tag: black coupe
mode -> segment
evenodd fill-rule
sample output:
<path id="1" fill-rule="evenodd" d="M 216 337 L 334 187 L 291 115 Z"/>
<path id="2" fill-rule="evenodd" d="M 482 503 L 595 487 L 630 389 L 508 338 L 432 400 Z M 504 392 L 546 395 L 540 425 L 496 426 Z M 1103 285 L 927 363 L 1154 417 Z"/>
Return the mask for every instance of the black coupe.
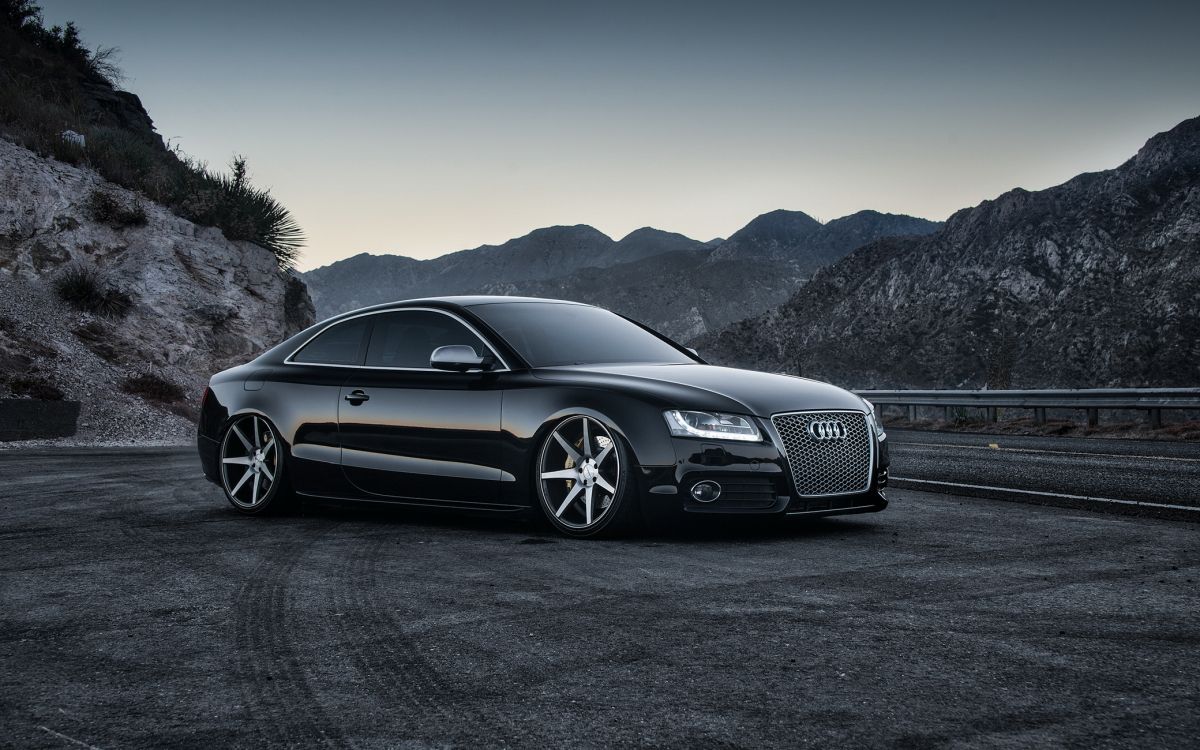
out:
<path id="1" fill-rule="evenodd" d="M 512 513 L 538 511 L 561 533 L 583 537 L 611 533 L 644 517 L 662 521 L 684 514 L 829 515 L 883 510 L 888 461 L 886 437 L 868 402 L 840 388 L 808 379 L 707 365 L 696 353 L 631 320 L 591 305 L 540 299 L 477 296 L 426 299 L 387 304 L 340 315 L 297 334 L 248 363 L 213 376 L 203 398 L 197 443 L 205 475 L 220 486 L 236 509 L 250 515 L 278 510 L 300 496 Z"/>

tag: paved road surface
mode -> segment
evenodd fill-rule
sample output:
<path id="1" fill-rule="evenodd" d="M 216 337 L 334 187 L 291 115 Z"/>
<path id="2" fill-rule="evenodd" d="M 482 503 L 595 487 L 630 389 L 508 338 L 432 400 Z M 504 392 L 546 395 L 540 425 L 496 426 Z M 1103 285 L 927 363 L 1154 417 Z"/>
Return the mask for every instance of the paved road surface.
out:
<path id="1" fill-rule="evenodd" d="M 921 489 L 936 487 L 946 491 L 966 491 L 973 487 L 995 487 L 1043 493 L 1048 501 L 1056 496 L 1096 498 L 1098 506 L 1115 508 L 1133 502 L 1148 504 L 1140 511 L 1175 505 L 1198 510 L 1174 513 L 1180 517 L 1194 516 L 1200 521 L 1200 444 L 1192 443 L 1057 437 L 1028 437 L 889 430 L 893 476 L 934 482 L 938 485 L 910 484 Z"/>
<path id="2" fill-rule="evenodd" d="M 1200 525 L 898 490 L 887 513 L 781 527 L 710 525 L 670 537 L 583 543 L 553 538 L 521 523 L 315 507 L 301 515 L 267 520 L 237 517 L 199 473 L 190 451 L 0 451 L 0 745 L 62 747 L 327 745 L 365 747 L 493 746 L 854 747 L 1183 747 L 1200 735 Z"/>

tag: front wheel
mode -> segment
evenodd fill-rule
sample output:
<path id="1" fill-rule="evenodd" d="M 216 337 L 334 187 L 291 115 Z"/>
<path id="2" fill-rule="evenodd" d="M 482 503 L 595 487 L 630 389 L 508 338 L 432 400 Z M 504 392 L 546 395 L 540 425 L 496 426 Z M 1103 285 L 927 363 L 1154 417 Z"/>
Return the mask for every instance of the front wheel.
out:
<path id="1" fill-rule="evenodd" d="M 235 419 L 229 426 L 221 443 L 220 458 L 220 479 L 227 498 L 239 512 L 254 515 L 278 512 L 290 503 L 291 493 L 287 483 L 284 448 L 277 432 L 267 419 L 257 415 L 245 415 Z"/>
<path id="2" fill-rule="evenodd" d="M 548 521 L 561 533 L 580 538 L 612 534 L 625 527 L 636 509 L 637 501 L 629 453 L 620 437 L 595 418 L 580 415 L 565 418 L 545 437 L 537 458 L 535 480 L 540 505 Z"/>

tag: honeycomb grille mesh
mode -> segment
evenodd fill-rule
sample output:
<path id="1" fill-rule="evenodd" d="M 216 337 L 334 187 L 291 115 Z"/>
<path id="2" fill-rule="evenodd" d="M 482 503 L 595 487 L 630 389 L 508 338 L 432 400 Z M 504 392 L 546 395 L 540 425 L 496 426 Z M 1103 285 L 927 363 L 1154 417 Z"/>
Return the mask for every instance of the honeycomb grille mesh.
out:
<path id="1" fill-rule="evenodd" d="M 772 422 L 782 438 L 797 495 L 809 496 L 860 493 L 869 489 L 871 477 L 871 437 L 865 415 L 855 412 L 807 412 L 773 416 Z M 813 421 L 840 421 L 846 428 L 847 438 L 838 440 L 816 440 L 807 429 Z"/>

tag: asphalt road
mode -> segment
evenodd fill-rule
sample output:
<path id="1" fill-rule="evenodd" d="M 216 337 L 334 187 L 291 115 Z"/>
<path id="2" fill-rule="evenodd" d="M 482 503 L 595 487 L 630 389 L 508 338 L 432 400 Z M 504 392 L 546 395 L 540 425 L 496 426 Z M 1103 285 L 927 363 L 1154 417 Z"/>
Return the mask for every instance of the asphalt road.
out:
<path id="1" fill-rule="evenodd" d="M 1013 494 L 1025 499 L 1089 498 L 1093 505 L 1106 509 L 1167 512 L 1184 508 L 1197 508 L 1189 512 L 1177 512 L 1172 515 L 1200 519 L 1200 443 L 1057 437 L 1038 437 L 889 430 L 890 449 L 893 465 L 891 474 L 900 480 L 897 484 L 911 488 L 976 493 L 972 488 L 993 488 L 1021 491 Z M 1006 497 L 1007 493 L 983 490 L 982 494 Z M 905 478 L 919 481 L 905 483 Z"/>
<path id="2" fill-rule="evenodd" d="M 583 542 L 555 538 L 523 523 L 321 507 L 288 518 L 250 519 L 233 514 L 215 488 L 202 481 L 190 451 L 0 451 L 0 745 L 19 747 L 293 746 L 418 747 L 442 746 L 899 747 L 1184 747 L 1200 736 L 1200 525 L 899 490 L 886 513 L 779 526 L 708 524 L 669 537 Z"/>

